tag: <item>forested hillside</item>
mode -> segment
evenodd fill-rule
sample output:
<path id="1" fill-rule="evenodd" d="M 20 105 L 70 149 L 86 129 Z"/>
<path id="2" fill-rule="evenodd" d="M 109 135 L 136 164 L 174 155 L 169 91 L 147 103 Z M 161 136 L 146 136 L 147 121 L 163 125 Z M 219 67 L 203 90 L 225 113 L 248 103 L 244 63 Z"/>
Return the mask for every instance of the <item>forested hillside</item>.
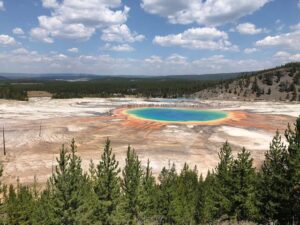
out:
<path id="1" fill-rule="evenodd" d="M 177 171 L 173 164 L 163 168 L 157 180 L 153 177 L 150 163 L 143 167 L 134 149 L 129 146 L 125 163 L 125 167 L 121 170 L 113 152 L 109 140 L 106 141 L 100 162 L 96 165 L 91 161 L 89 172 L 83 172 L 80 159 L 76 154 L 77 149 L 74 140 L 69 148 L 62 146 L 59 157 L 57 159 L 58 164 L 49 180 L 45 189 L 41 190 L 36 182 L 32 187 L 23 186 L 20 182 L 16 187 L 1 185 L 2 198 L 0 210 L 0 216 L 1 224 L 16 225 L 20 224 L 51 225 L 103 224 L 107 225 L 128 224 L 178 224 L 182 225 L 203 224 L 239 224 L 243 221 L 259 224 L 271 224 L 294 225 L 300 224 L 300 116 L 294 126 L 288 126 L 285 135 L 287 146 L 284 145 L 279 133 L 276 134 L 265 156 L 265 160 L 261 169 L 255 169 L 250 153 L 244 147 L 234 158 L 229 142 L 224 144 L 219 153 L 219 162 L 215 169 L 203 176 L 197 172 L 197 168 L 192 168 L 186 163 L 181 171 Z"/>
<path id="2" fill-rule="evenodd" d="M 175 98 L 182 97 L 198 97 L 202 99 L 219 99 L 230 100 L 234 99 L 241 100 L 294 101 L 300 101 L 300 63 L 290 63 L 283 66 L 267 70 L 262 71 L 231 74 L 214 74 L 201 76 L 193 75 L 144 78 L 138 77 L 103 77 L 96 79 L 95 76 L 89 76 L 89 80 L 84 81 L 79 79 L 73 81 L 57 80 L 59 76 L 55 76 L 53 81 L 53 76 L 41 78 L 31 78 L 12 80 L 7 80 L 0 82 L 0 98 L 4 98 L 22 100 L 27 100 L 27 91 L 42 91 L 49 92 L 53 98 L 70 98 L 93 97 L 122 97 L 126 96 L 147 97 Z"/>
<path id="3" fill-rule="evenodd" d="M 212 86 L 207 89 L 198 92 L 193 95 L 200 98 L 206 98 L 225 99 L 232 100 L 230 99 L 247 100 L 259 100 L 292 101 L 300 101 L 300 63 L 290 63 L 283 66 L 267 70 L 257 72 L 249 73 L 245 73 L 245 75 L 241 77 L 219 82 L 219 83 Z"/>

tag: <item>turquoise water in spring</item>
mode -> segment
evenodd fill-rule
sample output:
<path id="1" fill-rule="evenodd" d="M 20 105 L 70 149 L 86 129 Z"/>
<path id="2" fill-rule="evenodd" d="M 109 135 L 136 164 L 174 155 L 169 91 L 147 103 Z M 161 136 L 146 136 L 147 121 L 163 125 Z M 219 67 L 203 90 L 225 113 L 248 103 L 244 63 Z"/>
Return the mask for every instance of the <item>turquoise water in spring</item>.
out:
<path id="1" fill-rule="evenodd" d="M 146 119 L 153 120 L 168 122 L 204 122 L 216 120 L 226 118 L 228 114 L 225 112 L 221 111 L 199 110 L 188 109 L 166 108 L 139 108 L 135 109 L 130 109 L 126 111 L 129 115 L 132 115 L 142 119 Z"/>

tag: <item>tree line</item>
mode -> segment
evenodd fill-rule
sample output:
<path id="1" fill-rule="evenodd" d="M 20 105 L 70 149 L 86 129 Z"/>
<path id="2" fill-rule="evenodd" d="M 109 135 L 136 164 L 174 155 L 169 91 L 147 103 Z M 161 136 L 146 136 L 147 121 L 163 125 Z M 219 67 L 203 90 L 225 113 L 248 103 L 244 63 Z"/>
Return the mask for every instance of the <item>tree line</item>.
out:
<path id="1" fill-rule="evenodd" d="M 123 97 L 129 95 L 139 97 L 150 97 L 173 98 L 188 96 L 200 90 L 202 90 L 215 84 L 218 81 L 206 81 L 169 78 L 117 78 L 111 77 L 109 78 L 96 80 L 72 82 L 64 81 L 24 80 L 16 80 L 12 83 L 8 83 L 2 88 L 0 83 L 0 98 L 8 98 L 22 100 L 26 100 L 26 98 L 20 99 L 14 96 L 26 94 L 27 98 L 27 91 L 46 91 L 53 94 L 53 98 L 57 98 L 61 99 L 70 98 L 95 97 Z M 7 89 L 14 93 L 14 95 L 5 94 Z"/>
<path id="2" fill-rule="evenodd" d="M 196 167 L 192 168 L 186 164 L 178 173 L 174 164 L 170 164 L 162 169 L 157 179 L 153 176 L 150 161 L 144 168 L 134 149 L 129 145 L 124 168 L 121 170 L 113 152 L 110 141 L 106 140 L 100 162 L 96 165 L 91 161 L 88 173 L 84 172 L 81 165 L 81 159 L 77 154 L 77 149 L 74 139 L 69 147 L 62 146 L 57 161 L 57 165 L 45 188 L 40 191 L 35 182 L 30 188 L 19 183 L 16 187 L 1 185 L 2 199 L 0 209 L 1 224 L 18 225 L 58 225 L 97 224 L 101 225 L 142 224 L 177 224 L 181 225 L 233 223 L 239 224 L 243 221 L 253 222 L 259 224 L 280 224 L 295 225 L 300 224 L 300 116 L 293 127 L 289 125 L 284 134 L 287 144 L 285 145 L 278 131 L 274 137 L 266 154 L 262 167 L 258 171 L 254 167 L 250 152 L 244 148 L 234 157 L 229 142 L 224 143 L 218 154 L 219 162 L 215 169 L 208 171 L 205 177 L 198 174 Z"/>
<path id="3" fill-rule="evenodd" d="M 18 88 L 13 87 L 15 86 L 5 83 L 1 83 L 0 81 L 0 99 L 13 99 L 17 100 L 26 101 L 28 100 L 27 92 L 25 90 L 21 90 Z"/>

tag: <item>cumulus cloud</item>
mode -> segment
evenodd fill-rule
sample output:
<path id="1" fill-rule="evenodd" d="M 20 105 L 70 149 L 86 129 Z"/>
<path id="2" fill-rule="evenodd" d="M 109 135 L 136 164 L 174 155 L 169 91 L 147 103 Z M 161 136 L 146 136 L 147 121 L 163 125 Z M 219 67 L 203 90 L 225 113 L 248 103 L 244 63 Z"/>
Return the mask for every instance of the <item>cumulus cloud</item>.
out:
<path id="1" fill-rule="evenodd" d="M 228 34 L 215 28 L 203 27 L 205 28 L 191 28 L 187 30 L 182 33 L 175 34 L 171 34 L 166 36 L 156 36 L 153 41 L 156 44 L 163 46 L 178 46 L 186 48 L 195 49 L 221 50 L 230 50 L 234 51 L 238 50 L 238 47 L 232 44 L 228 39 Z"/>
<path id="2" fill-rule="evenodd" d="M 261 33 L 265 30 L 261 28 L 256 28 L 256 26 L 254 24 L 250 23 L 242 23 L 237 25 L 236 29 L 239 33 L 244 34 L 253 35 Z"/>
<path id="3" fill-rule="evenodd" d="M 8 35 L 6 35 L 2 34 L 1 36 L 0 34 L 0 45 L 5 47 L 17 45 L 17 43 L 14 38 Z"/>
<path id="4" fill-rule="evenodd" d="M 125 24 L 122 24 L 118 25 L 113 25 L 103 30 L 102 33 L 101 39 L 108 42 L 119 42 L 123 43 L 126 42 L 130 42 L 130 43 L 138 41 L 142 41 L 145 39 L 144 35 L 137 34 L 136 32 L 131 32 L 127 25 Z"/>
<path id="5" fill-rule="evenodd" d="M 54 41 L 50 36 L 50 32 L 45 29 L 37 27 L 38 28 L 35 28 L 31 29 L 30 34 L 32 38 L 46 43 L 53 43 Z"/>
<path id="6" fill-rule="evenodd" d="M 244 49 L 244 52 L 247 54 L 256 53 L 254 52 L 260 51 L 256 48 L 248 48 Z"/>
<path id="7" fill-rule="evenodd" d="M 295 31 L 300 30 L 300 23 L 298 23 L 298 24 L 290 26 L 290 28 L 293 30 L 297 30 Z"/>
<path id="8" fill-rule="evenodd" d="M 257 46 L 268 47 L 272 47 L 276 46 L 290 48 L 288 49 L 300 50 L 300 26 L 296 25 L 295 27 L 294 25 L 294 30 L 290 32 L 277 35 L 273 36 L 268 36 L 261 40 L 258 40 L 256 43 Z"/>
<path id="9" fill-rule="evenodd" d="M 146 12 L 164 17 L 166 17 L 171 23 L 178 24 L 189 24 L 195 22 L 199 24 L 212 25 L 220 25 L 225 23 L 234 21 L 244 16 L 251 14 L 259 9 L 271 0 L 238 0 L 240 1 L 232 0 L 208 0 L 204 1 L 196 0 L 163 0 L 165 1 L 157 0 L 142 0 L 141 6 Z"/>
<path id="10" fill-rule="evenodd" d="M 125 23 L 127 20 L 129 9 L 127 6 L 122 7 L 121 0 L 94 0 L 90 1 L 74 0 L 65 0 L 61 1 L 53 0 L 43 0 L 43 6 L 51 10 L 51 16 L 38 16 L 39 27 L 31 29 L 31 34 L 32 37 L 47 43 L 53 43 L 54 38 L 76 39 L 87 40 L 94 34 L 97 29 L 101 29 L 106 27 Z M 43 35 L 38 35 L 36 31 L 41 31 Z"/>
<path id="11" fill-rule="evenodd" d="M 59 7 L 59 3 L 55 0 L 42 0 L 42 3 L 43 7 L 48 8 L 58 8 Z"/>
<path id="12" fill-rule="evenodd" d="M 203 57 L 195 60 L 190 60 L 182 55 L 174 54 L 168 57 L 164 58 L 157 56 L 152 56 L 144 60 L 145 64 L 147 64 L 143 66 L 152 74 L 166 75 L 175 74 L 196 74 L 217 73 L 232 72 L 245 71 L 249 71 L 261 69 L 268 68 L 273 66 L 273 62 L 269 61 L 260 61 L 252 59 L 238 60 L 227 58 L 223 55 L 215 55 L 207 57 Z M 177 63 L 179 59 L 180 63 Z"/>
<path id="13" fill-rule="evenodd" d="M 300 54 L 291 54 L 287 52 L 283 51 L 281 51 L 277 52 L 274 56 L 275 58 L 280 59 L 281 62 L 289 62 L 293 61 L 297 62 L 300 61 Z"/>
<path id="14" fill-rule="evenodd" d="M 25 34 L 23 30 L 21 28 L 17 27 L 12 30 L 13 34 L 20 35 L 24 35 Z"/>
<path id="15" fill-rule="evenodd" d="M 155 55 L 142 59 L 123 58 L 113 57 L 107 54 L 99 55 L 65 55 L 57 52 L 45 53 L 41 53 L 23 48 L 19 48 L 11 51 L 0 52 L 0 67 L 3 72 L 13 72 L 42 73 L 85 73 L 117 75 L 125 73 L 129 75 L 165 75 L 188 74 L 201 74 L 208 73 L 248 71 L 269 68 L 284 62 L 287 57 L 296 59 L 297 55 L 285 55 L 281 54 L 281 59 L 280 54 L 267 60 L 245 59 L 241 60 L 228 58 L 223 55 L 213 55 L 192 60 L 182 55 L 175 53 L 165 57 Z"/>
<path id="16" fill-rule="evenodd" d="M 113 51 L 118 52 L 131 52 L 136 50 L 131 46 L 127 44 L 113 45 L 107 43 L 103 48 L 105 50 Z"/>
<path id="17" fill-rule="evenodd" d="M 14 72 L 43 73 L 88 73 L 99 74 L 100 71 L 102 75 L 103 74 L 108 74 L 112 75 L 119 74 L 124 74 L 124 72 L 133 73 L 137 64 L 137 61 L 131 59 L 115 58 L 108 55 L 78 55 L 69 56 L 59 53 L 41 53 L 24 49 L 19 49 L 9 52 L 0 52 L 0 67 L 3 72 Z"/>
<path id="18" fill-rule="evenodd" d="M 78 53 L 79 51 L 79 49 L 77 48 L 70 48 L 69 47 L 68 52 L 74 53 Z"/>
<path id="19" fill-rule="evenodd" d="M 0 11 L 4 11 L 5 9 L 4 4 L 2 0 L 0 0 Z"/>

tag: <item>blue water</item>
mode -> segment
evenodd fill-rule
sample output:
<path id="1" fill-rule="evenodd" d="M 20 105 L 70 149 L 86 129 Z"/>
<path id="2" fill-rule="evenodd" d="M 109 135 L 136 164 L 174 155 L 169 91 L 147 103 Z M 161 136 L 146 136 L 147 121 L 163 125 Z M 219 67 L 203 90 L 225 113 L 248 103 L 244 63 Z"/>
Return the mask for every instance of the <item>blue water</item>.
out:
<path id="1" fill-rule="evenodd" d="M 171 122 L 200 122 L 211 121 L 219 119 L 226 118 L 228 113 L 220 111 L 197 110 L 182 109 L 170 108 L 138 108 L 136 109 L 131 109 L 127 110 L 127 113 L 134 116 L 138 117 L 142 119 L 146 119 L 162 121 Z"/>

